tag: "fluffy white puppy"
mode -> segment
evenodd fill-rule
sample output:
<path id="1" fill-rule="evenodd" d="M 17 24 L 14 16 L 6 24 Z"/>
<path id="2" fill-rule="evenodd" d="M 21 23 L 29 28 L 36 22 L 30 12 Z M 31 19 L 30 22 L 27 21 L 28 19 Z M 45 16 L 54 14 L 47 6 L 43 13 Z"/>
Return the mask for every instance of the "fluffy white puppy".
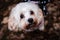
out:
<path id="1" fill-rule="evenodd" d="M 26 31 L 32 31 L 37 29 L 42 30 L 44 30 L 44 19 L 42 11 L 38 6 L 38 5 L 35 4 L 30 2 L 25 2 L 17 4 L 15 7 L 13 7 L 10 13 L 10 14 L 8 22 L 8 29 L 11 31 L 23 31 L 21 30 Z"/>

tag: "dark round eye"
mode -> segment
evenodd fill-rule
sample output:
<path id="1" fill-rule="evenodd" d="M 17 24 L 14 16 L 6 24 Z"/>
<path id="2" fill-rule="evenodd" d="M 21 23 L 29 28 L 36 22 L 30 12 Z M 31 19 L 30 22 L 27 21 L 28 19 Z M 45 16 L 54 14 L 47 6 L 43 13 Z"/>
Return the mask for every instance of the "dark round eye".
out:
<path id="1" fill-rule="evenodd" d="M 35 13 L 32 11 L 30 11 L 30 14 L 33 15 Z"/>
<path id="2" fill-rule="evenodd" d="M 20 18 L 24 18 L 24 15 L 22 14 L 21 13 Z"/>

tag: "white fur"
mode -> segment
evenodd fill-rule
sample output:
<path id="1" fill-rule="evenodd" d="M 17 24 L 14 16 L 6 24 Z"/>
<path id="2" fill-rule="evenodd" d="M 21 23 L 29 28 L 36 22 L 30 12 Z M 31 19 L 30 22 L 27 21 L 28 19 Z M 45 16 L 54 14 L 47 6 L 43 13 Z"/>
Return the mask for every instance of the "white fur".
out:
<path id="1" fill-rule="evenodd" d="M 40 30 L 44 30 L 44 19 L 42 11 L 38 6 L 38 5 L 35 4 L 30 2 L 25 2 L 17 4 L 15 7 L 13 7 L 10 13 L 9 19 L 8 22 L 8 29 L 12 31 L 16 31 L 21 30 L 19 31 L 24 30 L 26 29 L 23 27 L 29 24 L 27 20 L 30 18 L 33 18 L 35 20 L 36 19 L 37 20 L 37 24 L 39 24 L 42 20 L 42 22 L 38 28 Z M 35 16 L 30 15 L 30 11 L 32 10 L 34 12 Z M 25 17 L 22 19 L 20 18 L 20 14 L 22 14 L 23 13 Z"/>

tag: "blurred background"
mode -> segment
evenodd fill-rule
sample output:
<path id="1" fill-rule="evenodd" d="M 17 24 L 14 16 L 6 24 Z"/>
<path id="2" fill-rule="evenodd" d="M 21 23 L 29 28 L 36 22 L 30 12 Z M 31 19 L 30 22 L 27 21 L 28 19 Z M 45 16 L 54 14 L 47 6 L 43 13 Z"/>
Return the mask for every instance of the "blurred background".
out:
<path id="1" fill-rule="evenodd" d="M 0 0 L 0 40 L 60 40 L 60 0 Z M 7 29 L 7 21 L 12 4 L 13 5 L 20 3 L 21 2 L 33 2 L 37 4 L 37 6 L 38 4 L 41 9 L 42 9 L 44 16 L 44 18 L 45 30 L 43 31 L 36 30 L 32 32 L 22 33 L 24 32 L 12 32 Z"/>

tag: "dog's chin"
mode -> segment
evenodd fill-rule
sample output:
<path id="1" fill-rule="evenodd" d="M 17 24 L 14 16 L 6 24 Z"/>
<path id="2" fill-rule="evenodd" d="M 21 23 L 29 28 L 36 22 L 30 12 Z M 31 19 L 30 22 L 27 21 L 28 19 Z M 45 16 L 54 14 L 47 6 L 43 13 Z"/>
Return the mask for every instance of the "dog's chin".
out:
<path id="1" fill-rule="evenodd" d="M 34 31 L 38 29 L 38 27 L 34 27 L 34 28 L 25 29 L 24 32 L 30 32 Z"/>
<path id="2" fill-rule="evenodd" d="M 26 32 L 30 32 L 33 31 L 37 29 L 37 23 L 35 22 L 33 24 L 29 24 L 25 27 L 27 28 L 23 30 Z"/>

